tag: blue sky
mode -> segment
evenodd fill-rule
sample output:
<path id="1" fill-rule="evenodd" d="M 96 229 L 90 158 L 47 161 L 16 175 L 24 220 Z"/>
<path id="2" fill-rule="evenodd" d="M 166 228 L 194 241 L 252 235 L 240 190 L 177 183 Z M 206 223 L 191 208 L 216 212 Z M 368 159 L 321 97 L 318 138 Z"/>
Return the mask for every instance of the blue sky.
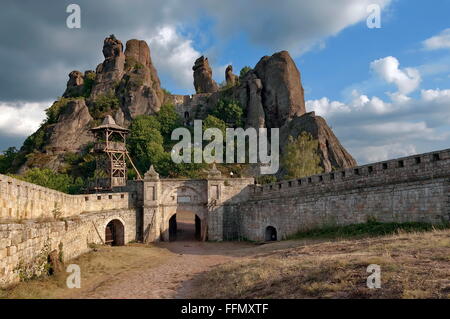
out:
<path id="1" fill-rule="evenodd" d="M 208 56 L 217 82 L 223 82 L 225 66 L 232 63 L 236 74 L 245 65 L 254 66 L 261 57 L 282 50 L 290 52 L 300 70 L 305 91 L 308 111 L 314 111 L 325 118 L 343 144 L 361 164 L 450 147 L 450 23 L 448 19 L 450 0 L 436 0 L 432 2 L 413 0 L 327 0 L 305 1 L 298 0 L 220 1 L 201 0 L 191 1 L 165 0 L 141 1 L 84 1 L 77 1 L 82 10 L 82 28 L 78 30 L 65 28 L 65 7 L 74 1 L 47 1 L 48 5 L 37 4 L 31 1 L 5 1 L 0 17 L 2 41 L 0 48 L 3 71 L 0 77 L 0 149 L 11 145 L 20 146 L 24 138 L 35 130 L 44 117 L 44 111 L 63 91 L 70 71 L 92 69 L 102 61 L 101 48 L 103 39 L 112 32 L 125 43 L 130 38 L 144 39 L 149 43 L 153 59 L 164 87 L 177 94 L 193 94 L 191 67 L 195 59 L 202 54 Z M 377 3 L 381 8 L 381 29 L 369 29 L 366 24 L 368 4 Z"/>

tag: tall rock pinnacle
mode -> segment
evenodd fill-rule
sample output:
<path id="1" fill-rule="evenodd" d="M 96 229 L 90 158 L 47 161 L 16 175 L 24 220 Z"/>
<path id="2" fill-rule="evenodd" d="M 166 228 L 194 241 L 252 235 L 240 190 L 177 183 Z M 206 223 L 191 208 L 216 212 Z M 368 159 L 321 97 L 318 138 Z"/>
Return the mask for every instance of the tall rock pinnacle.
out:
<path id="1" fill-rule="evenodd" d="M 197 94 L 204 93 L 213 93 L 218 91 L 218 86 L 216 82 L 212 78 L 212 70 L 208 63 L 208 59 L 202 56 L 196 60 L 193 67 L 194 75 L 194 86 Z"/>

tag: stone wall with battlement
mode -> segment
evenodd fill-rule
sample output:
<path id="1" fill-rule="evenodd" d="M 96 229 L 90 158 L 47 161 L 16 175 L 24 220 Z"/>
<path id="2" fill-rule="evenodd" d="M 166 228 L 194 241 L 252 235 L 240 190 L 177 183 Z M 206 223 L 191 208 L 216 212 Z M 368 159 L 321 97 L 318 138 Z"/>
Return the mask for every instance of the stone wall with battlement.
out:
<path id="1" fill-rule="evenodd" d="M 134 199 L 130 196 L 128 192 L 79 195 L 70 195 L 53 190 L 7 176 L 0 174 L 0 220 L 19 220 L 45 218 L 53 218 L 56 211 L 61 211 L 61 217 L 75 216 L 85 212 L 89 212 L 102 211 L 116 209 L 127 209 L 134 206 Z"/>
<path id="2" fill-rule="evenodd" d="M 298 231 L 328 225 L 340 225 L 364 222 L 371 218 L 384 222 L 404 222 L 413 221 L 435 223 L 450 222 L 450 149 L 436 152 L 407 157 L 318 175 L 295 180 L 291 180 L 260 186 L 252 186 L 250 199 L 230 212 L 237 221 L 233 222 L 240 227 L 238 233 L 243 237 L 254 240 L 264 240 L 265 227 L 272 226 L 277 229 L 279 240 Z"/>
<path id="3" fill-rule="evenodd" d="M 113 220 L 119 220 L 124 227 L 124 243 L 136 240 L 136 210 L 125 209 L 92 213 L 86 213 L 61 220 L 40 222 L 36 221 L 26 221 L 19 223 L 0 224 L 0 287 L 9 285 L 20 280 L 20 272 L 26 269 L 31 265 L 37 266 L 37 261 L 43 258 L 46 262 L 47 255 L 55 249 L 65 262 L 91 250 L 91 244 L 101 244 L 105 243 L 106 225 Z"/>

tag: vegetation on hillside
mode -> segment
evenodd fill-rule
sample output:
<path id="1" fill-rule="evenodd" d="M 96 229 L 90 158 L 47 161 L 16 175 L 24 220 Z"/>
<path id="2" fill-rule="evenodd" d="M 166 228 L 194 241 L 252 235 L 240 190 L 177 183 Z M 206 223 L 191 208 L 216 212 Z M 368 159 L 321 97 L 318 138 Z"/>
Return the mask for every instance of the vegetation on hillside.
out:
<path id="1" fill-rule="evenodd" d="M 252 70 L 253 69 L 249 66 L 244 66 L 240 71 L 240 75 L 239 76 L 241 80 L 248 72 Z"/>
<path id="2" fill-rule="evenodd" d="M 75 194 L 79 193 L 84 185 L 83 179 L 79 177 L 77 178 L 72 177 L 66 174 L 57 173 L 49 169 L 32 168 L 22 175 L 11 175 L 14 177 L 21 180 L 39 185 L 45 187 L 59 191 L 70 194 Z"/>
<path id="3" fill-rule="evenodd" d="M 314 140 L 310 133 L 302 132 L 296 139 L 289 135 L 289 140 L 281 160 L 282 164 L 286 171 L 285 177 L 288 179 L 295 179 L 322 173 L 323 169 L 320 164 L 321 160 L 318 154 L 318 140 Z"/>

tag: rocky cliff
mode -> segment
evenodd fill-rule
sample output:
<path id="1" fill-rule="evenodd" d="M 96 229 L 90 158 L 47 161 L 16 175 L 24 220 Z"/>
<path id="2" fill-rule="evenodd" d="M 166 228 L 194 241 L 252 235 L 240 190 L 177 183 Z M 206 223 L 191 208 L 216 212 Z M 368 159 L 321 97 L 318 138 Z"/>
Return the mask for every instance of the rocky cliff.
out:
<path id="1" fill-rule="evenodd" d="M 111 35 L 104 40 L 103 49 L 104 61 L 98 65 L 95 71 L 70 71 L 67 87 L 62 98 L 48 109 L 49 118 L 39 130 L 28 138 L 21 150 L 21 155 L 15 165 L 23 170 L 33 166 L 61 169 L 64 165 L 64 158 L 67 153 L 80 153 L 94 140 L 89 130 L 107 115 L 111 115 L 119 125 L 127 127 L 136 116 L 156 114 L 164 103 L 174 103 L 183 118 L 187 113 L 201 119 L 207 110 L 215 107 L 220 99 L 231 99 L 239 102 L 246 114 L 245 127 L 255 127 L 280 128 L 282 151 L 289 135 L 296 137 L 303 131 L 309 132 L 314 138 L 319 140 L 319 151 L 325 172 L 337 168 L 356 166 L 356 162 L 340 143 L 324 119 L 311 113 L 306 113 L 303 88 L 299 70 L 286 50 L 262 58 L 255 67 L 240 77 L 233 74 L 232 66 L 227 67 L 225 75 L 227 86 L 221 89 L 213 79 L 208 59 L 202 56 L 195 61 L 193 68 L 194 87 L 197 94 L 190 96 L 178 96 L 165 94 L 152 61 L 149 47 L 145 41 L 133 39 L 126 42 L 125 51 L 121 41 Z"/>

